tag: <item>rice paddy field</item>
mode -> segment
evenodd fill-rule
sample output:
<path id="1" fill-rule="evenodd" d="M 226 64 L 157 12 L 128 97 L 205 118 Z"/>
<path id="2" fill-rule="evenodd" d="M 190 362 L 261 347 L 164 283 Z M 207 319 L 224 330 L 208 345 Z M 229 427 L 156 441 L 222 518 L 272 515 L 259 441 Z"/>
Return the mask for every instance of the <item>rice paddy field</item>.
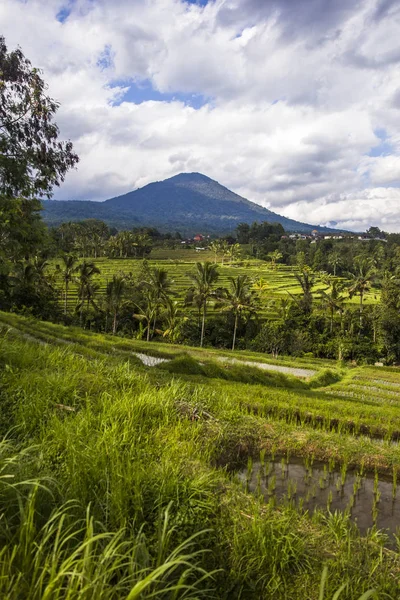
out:
<path id="1" fill-rule="evenodd" d="M 385 367 L 355 367 L 312 358 L 272 360 L 269 356 L 247 352 L 224 352 L 107 336 L 0 312 L 0 537 L 0 597 L 8 599 L 104 599 L 178 598 L 326 600 L 396 599 L 400 597 L 400 492 L 397 485 L 400 466 L 400 369 Z"/>
<path id="2" fill-rule="evenodd" d="M 260 260 L 239 261 L 231 264 L 227 258 L 223 265 L 218 257 L 219 269 L 219 275 L 218 286 L 225 287 L 229 286 L 229 277 L 235 277 L 246 274 L 256 283 L 262 280 L 265 287 L 260 293 L 261 307 L 260 314 L 263 318 L 274 319 L 277 315 L 277 303 L 280 298 L 288 298 L 288 294 L 301 295 L 301 288 L 294 275 L 293 267 L 278 264 L 276 269 L 271 268 L 271 264 Z M 188 274 L 194 271 L 195 262 L 208 260 L 213 263 L 215 259 L 214 253 L 207 250 L 198 252 L 193 249 L 180 249 L 174 250 L 154 249 L 148 262 L 150 267 L 161 267 L 166 269 L 173 283 L 171 289 L 178 299 L 183 300 L 188 289 L 192 283 Z M 131 273 L 134 277 L 138 275 L 142 266 L 142 259 L 115 259 L 99 258 L 93 261 L 100 270 L 100 274 L 93 279 L 99 283 L 99 297 L 105 293 L 107 282 L 111 280 L 114 274 Z M 72 284 L 70 288 L 68 301 L 69 309 L 73 310 L 77 303 L 77 286 Z M 379 290 L 373 289 L 365 294 L 364 304 L 375 304 L 379 299 Z M 317 277 L 313 295 L 317 297 L 319 291 L 327 289 L 327 285 L 322 283 Z M 62 282 L 56 271 L 56 281 L 62 296 Z M 350 304 L 358 305 L 358 297 L 346 300 Z M 210 314 L 214 309 L 210 307 Z"/>

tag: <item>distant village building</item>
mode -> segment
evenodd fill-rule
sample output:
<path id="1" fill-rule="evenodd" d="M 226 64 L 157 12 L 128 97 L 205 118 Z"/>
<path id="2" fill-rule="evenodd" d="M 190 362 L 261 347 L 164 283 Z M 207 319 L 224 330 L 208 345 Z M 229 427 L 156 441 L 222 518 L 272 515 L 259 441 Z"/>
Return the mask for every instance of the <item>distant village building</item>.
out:
<path id="1" fill-rule="evenodd" d="M 202 242 L 204 240 L 204 236 L 201 234 L 196 234 L 193 239 L 196 242 Z"/>

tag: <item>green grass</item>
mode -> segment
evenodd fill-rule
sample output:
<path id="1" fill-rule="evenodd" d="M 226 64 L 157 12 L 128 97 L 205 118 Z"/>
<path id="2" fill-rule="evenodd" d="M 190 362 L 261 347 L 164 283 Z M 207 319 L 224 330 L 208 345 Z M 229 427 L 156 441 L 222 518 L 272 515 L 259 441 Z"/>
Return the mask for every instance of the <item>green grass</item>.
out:
<path id="1" fill-rule="evenodd" d="M 229 278 L 244 274 L 255 280 L 263 279 L 268 287 L 261 294 L 261 308 L 259 313 L 263 318 L 272 319 L 277 317 L 277 301 L 281 298 L 287 298 L 289 293 L 296 296 L 301 294 L 301 288 L 294 275 L 293 268 L 285 265 L 280 265 L 274 270 L 266 261 L 254 260 L 244 260 L 231 264 L 227 261 L 223 265 L 219 263 L 219 277 L 218 286 L 226 287 L 229 283 Z M 172 290 L 178 299 L 182 300 L 191 284 L 188 274 L 194 270 L 195 262 L 207 260 L 214 262 L 214 254 L 207 251 L 200 253 L 193 250 L 167 250 L 159 249 L 153 251 L 148 261 L 149 267 L 162 267 L 166 269 L 173 283 Z M 100 284 L 99 295 L 105 294 L 107 282 L 111 280 L 114 274 L 122 273 L 131 274 L 135 277 L 139 272 L 142 266 L 142 261 L 138 259 L 115 259 L 99 258 L 94 261 L 102 273 L 94 279 Z M 68 302 L 70 311 L 77 305 L 77 287 L 72 284 L 70 288 Z M 379 293 L 376 289 L 366 293 L 364 304 L 376 304 L 379 299 Z M 327 289 L 327 286 L 317 279 L 313 295 L 317 297 L 319 291 Z M 359 303 L 358 298 L 347 299 L 348 303 L 354 305 Z M 60 279 L 55 272 L 57 284 L 62 292 Z M 214 312 L 211 306 L 210 313 Z M 54 265 L 58 262 L 55 258 Z"/>
<path id="2" fill-rule="evenodd" d="M 233 355 L 231 351 L 218 350 L 211 348 L 203 348 L 168 344 L 156 341 L 148 342 L 141 340 L 123 338 L 110 335 L 96 334 L 78 327 L 67 327 L 47 322 L 42 322 L 10 313 L 0 312 L 0 321 L 11 326 L 16 327 L 25 333 L 47 342 L 58 342 L 62 340 L 67 343 L 79 344 L 91 349 L 114 354 L 119 353 L 123 354 L 135 352 L 146 352 L 154 356 L 165 358 L 171 358 L 188 354 L 199 359 L 231 358 L 258 363 L 265 363 L 282 366 L 315 370 L 336 368 L 336 361 L 325 359 L 319 359 L 307 357 L 294 359 L 287 356 L 282 356 L 277 359 L 263 353 L 258 353 L 250 351 L 235 351 Z"/>
<path id="3" fill-rule="evenodd" d="M 0 444 L 0 596 L 9 599 L 78 599 L 177 598 L 320 599 L 320 589 L 328 600 L 344 584 L 343 598 L 357 600 L 366 590 L 377 589 L 377 598 L 397 598 L 400 569 L 399 554 L 384 548 L 384 538 L 373 531 L 364 538 L 343 517 L 319 512 L 312 516 L 289 506 L 275 507 L 244 491 L 230 471 L 263 451 L 267 455 L 300 456 L 390 473 L 400 467 L 400 451 L 397 445 L 350 428 L 349 422 L 388 429 L 399 424 L 398 407 L 388 399 L 386 389 L 400 385 L 398 370 L 363 367 L 339 371 L 332 363 L 314 361 L 315 380 L 305 380 L 251 367 L 219 363 L 216 352 L 113 338 L 0 313 L 0 434 L 8 436 Z M 356 383 L 379 388 L 380 406 L 342 397 L 336 393 Z M 132 353 L 136 352 L 167 353 L 173 361 L 154 368 L 146 368 Z M 326 563 L 330 574 L 321 579 Z M 248 353 L 234 354 L 248 360 Z M 340 423 L 332 429 L 333 417 Z"/>

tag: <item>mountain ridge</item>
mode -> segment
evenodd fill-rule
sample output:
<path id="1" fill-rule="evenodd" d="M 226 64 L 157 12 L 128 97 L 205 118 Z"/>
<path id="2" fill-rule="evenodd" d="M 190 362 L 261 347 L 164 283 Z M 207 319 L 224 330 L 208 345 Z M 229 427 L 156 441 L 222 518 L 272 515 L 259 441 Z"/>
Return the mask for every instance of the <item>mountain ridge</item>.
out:
<path id="1" fill-rule="evenodd" d="M 181 173 L 165 180 L 150 183 L 143 187 L 109 199 L 102 202 L 84 201 L 44 201 L 44 219 L 50 224 L 59 224 L 67 220 L 79 220 L 87 218 L 98 218 L 117 228 L 126 228 L 142 226 L 153 226 L 165 231 L 178 230 L 184 233 L 192 233 L 201 229 L 208 233 L 231 233 L 239 223 L 244 222 L 265 221 L 281 223 L 285 230 L 308 233 L 315 229 L 326 232 L 337 232 L 337 229 L 322 227 L 293 220 L 269 210 L 233 192 L 218 182 L 200 173 Z"/>

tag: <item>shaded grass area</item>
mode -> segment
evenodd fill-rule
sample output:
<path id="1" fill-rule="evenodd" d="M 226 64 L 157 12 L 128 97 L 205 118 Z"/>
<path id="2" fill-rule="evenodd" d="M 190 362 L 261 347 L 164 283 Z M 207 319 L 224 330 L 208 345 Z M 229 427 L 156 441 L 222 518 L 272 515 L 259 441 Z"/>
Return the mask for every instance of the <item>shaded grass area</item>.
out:
<path id="1" fill-rule="evenodd" d="M 200 360 L 234 356 L 236 359 L 283 366 L 316 370 L 325 368 L 334 369 L 337 363 L 332 360 L 311 358 L 307 357 L 294 359 L 290 357 L 283 356 L 276 359 L 269 355 L 248 351 L 239 351 L 219 350 L 212 348 L 203 348 L 180 345 L 173 345 L 168 343 L 155 341 L 149 342 L 109 335 L 92 333 L 79 327 L 66 327 L 48 322 L 38 321 L 34 319 L 0 311 L 0 322 L 13 326 L 24 332 L 49 343 L 62 341 L 84 345 L 88 348 L 97 349 L 105 353 L 127 352 L 125 353 L 142 352 L 161 358 L 171 358 L 187 354 Z"/>
<path id="2" fill-rule="evenodd" d="M 209 378 L 226 380 L 249 384 L 258 384 L 276 387 L 303 389 L 307 389 L 309 385 L 298 378 L 273 371 L 269 372 L 260 369 L 255 366 L 241 366 L 240 364 L 224 363 L 218 363 L 215 361 L 200 362 L 189 355 L 174 358 L 171 362 L 164 363 L 159 366 L 160 369 L 176 375 L 197 376 L 201 378 Z"/>
<path id="3" fill-rule="evenodd" d="M 166 367 L 148 370 L 134 358 L 108 354 L 82 343 L 41 345 L 3 327 L 0 338 L 0 433 L 9 435 L 0 448 L 0 536 L 4 549 L 0 557 L 0 594 L 6 598 L 258 598 L 318 599 L 323 565 L 328 562 L 329 576 L 325 585 L 325 597 L 330 599 L 343 583 L 346 587 L 345 598 L 356 599 L 367 589 L 376 588 L 380 597 L 396 598 L 400 563 L 398 554 L 384 550 L 380 536 L 373 531 L 364 539 L 341 515 L 304 514 L 290 507 L 275 508 L 248 494 L 231 477 L 228 471 L 264 449 L 267 453 L 306 456 L 389 471 L 400 464 L 398 446 L 342 434 L 305 423 L 286 422 L 272 414 L 249 412 L 248 401 L 267 407 L 285 401 L 322 403 L 323 392 L 303 388 L 308 384 L 296 379 L 292 389 L 230 380 L 212 365 L 201 365 L 177 351 L 175 361 L 183 372 L 171 374 Z M 95 343 L 100 344 L 101 336 L 94 336 Z"/>

